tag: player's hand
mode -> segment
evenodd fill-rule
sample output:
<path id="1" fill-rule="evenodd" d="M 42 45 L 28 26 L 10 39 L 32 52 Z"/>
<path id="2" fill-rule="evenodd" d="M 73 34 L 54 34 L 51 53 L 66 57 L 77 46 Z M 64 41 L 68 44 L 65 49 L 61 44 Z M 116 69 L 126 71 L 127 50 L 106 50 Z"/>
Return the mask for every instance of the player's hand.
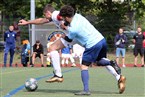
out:
<path id="1" fill-rule="evenodd" d="M 126 41 L 122 39 L 123 44 L 124 42 Z"/>
<path id="2" fill-rule="evenodd" d="M 28 21 L 27 21 L 23 19 L 19 21 L 18 25 L 27 25 L 28 23 Z"/>
<path id="3" fill-rule="evenodd" d="M 62 29 L 67 30 L 67 26 L 64 25 L 64 22 L 62 22 L 60 26 Z"/>
<path id="4" fill-rule="evenodd" d="M 62 34 L 61 36 L 63 39 L 66 35 L 67 34 Z"/>

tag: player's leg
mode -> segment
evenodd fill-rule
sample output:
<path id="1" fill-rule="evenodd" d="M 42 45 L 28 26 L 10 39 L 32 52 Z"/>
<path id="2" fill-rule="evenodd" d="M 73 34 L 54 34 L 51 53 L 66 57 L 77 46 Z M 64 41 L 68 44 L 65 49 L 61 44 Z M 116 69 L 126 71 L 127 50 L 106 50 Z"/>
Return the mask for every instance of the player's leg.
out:
<path id="1" fill-rule="evenodd" d="M 13 60 L 15 51 L 15 47 L 11 47 L 10 50 L 10 60 L 9 64 L 10 62 L 10 67 L 12 67 Z"/>
<path id="2" fill-rule="evenodd" d="M 121 49 L 122 59 L 122 67 L 126 67 L 125 62 L 125 57 L 126 49 L 124 48 Z"/>
<path id="3" fill-rule="evenodd" d="M 144 49 L 142 47 L 140 50 L 141 62 L 141 67 L 144 67 Z"/>
<path id="4" fill-rule="evenodd" d="M 83 91 L 76 93 L 74 94 L 77 95 L 90 95 L 89 88 L 89 76 L 88 67 L 92 64 L 90 63 L 95 62 L 101 49 L 102 48 L 100 44 L 96 44 L 96 45 L 90 48 L 85 49 L 84 53 L 83 54 L 82 60 L 81 71 L 81 78 L 83 83 L 83 87 L 84 87 Z"/>
<path id="5" fill-rule="evenodd" d="M 117 63 L 114 61 L 110 61 L 110 60 L 106 58 L 107 52 L 107 46 L 105 41 L 102 41 L 103 45 L 101 50 L 98 56 L 98 60 L 97 58 L 98 62 L 97 65 L 104 66 L 106 66 L 106 68 L 114 77 L 115 75 L 115 77 L 118 82 L 119 93 L 123 93 L 125 89 L 125 84 L 126 78 L 125 77 L 121 75 L 121 70 Z"/>
<path id="6" fill-rule="evenodd" d="M 138 52 L 137 48 L 134 48 L 134 53 L 133 51 L 134 57 L 134 67 L 137 67 L 137 60 Z"/>
<path id="7" fill-rule="evenodd" d="M 62 53 L 61 56 L 61 64 L 63 68 L 65 65 L 65 54 Z"/>
<path id="8" fill-rule="evenodd" d="M 49 50 L 52 62 L 54 71 L 54 76 L 51 78 L 47 80 L 45 81 L 47 82 L 51 82 L 49 83 L 54 82 L 63 82 L 63 78 L 61 70 L 60 61 L 60 57 L 58 51 L 59 50 L 65 47 L 62 42 L 61 39 L 56 40 L 52 45 L 51 43 L 51 46 L 49 48 Z"/>
<path id="9" fill-rule="evenodd" d="M 51 65 L 50 53 L 47 53 L 47 58 L 46 59 L 47 63 L 47 67 L 50 67 Z"/>
<path id="10" fill-rule="evenodd" d="M 42 67 L 44 67 L 44 57 L 42 53 L 40 54 L 41 66 Z"/>
<path id="11" fill-rule="evenodd" d="M 9 46 L 5 46 L 4 53 L 4 67 L 6 67 L 7 60 L 7 56 L 9 52 L 10 48 Z"/>
<path id="12" fill-rule="evenodd" d="M 90 95 L 91 94 L 89 90 L 89 75 L 88 68 L 91 63 L 91 62 L 82 61 L 81 70 L 81 78 L 83 83 L 83 87 L 84 87 L 83 91 L 81 91 L 74 94 L 76 95 Z"/>
<path id="13" fill-rule="evenodd" d="M 116 48 L 116 61 L 118 65 L 119 63 L 119 58 L 120 52 L 120 48 Z"/>
<path id="14" fill-rule="evenodd" d="M 83 53 L 79 53 L 79 61 L 81 65 Z"/>
<path id="15" fill-rule="evenodd" d="M 69 62 L 69 58 L 67 53 L 66 55 L 65 62 L 66 66 L 68 66 Z"/>
<path id="16" fill-rule="evenodd" d="M 33 68 L 34 64 L 36 58 L 36 54 L 37 53 L 33 52 L 32 57 L 32 63 L 31 65 Z"/>
<path id="17" fill-rule="evenodd" d="M 76 66 L 75 61 L 72 54 L 69 54 L 68 56 L 72 64 L 71 67 L 75 67 Z"/>

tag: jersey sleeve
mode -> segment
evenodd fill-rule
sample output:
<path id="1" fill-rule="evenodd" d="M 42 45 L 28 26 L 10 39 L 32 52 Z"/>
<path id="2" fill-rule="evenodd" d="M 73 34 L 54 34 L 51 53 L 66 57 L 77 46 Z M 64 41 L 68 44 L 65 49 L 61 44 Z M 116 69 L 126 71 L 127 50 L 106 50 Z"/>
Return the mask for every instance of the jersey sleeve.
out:
<path id="1" fill-rule="evenodd" d="M 68 30 L 69 32 L 67 36 L 68 36 L 68 38 L 73 40 L 76 36 L 76 32 L 70 27 L 68 27 Z"/>
<path id="2" fill-rule="evenodd" d="M 6 31 L 4 34 L 4 41 L 6 41 L 7 35 Z"/>
<path id="3" fill-rule="evenodd" d="M 136 39 L 136 33 L 133 37 L 133 39 Z"/>

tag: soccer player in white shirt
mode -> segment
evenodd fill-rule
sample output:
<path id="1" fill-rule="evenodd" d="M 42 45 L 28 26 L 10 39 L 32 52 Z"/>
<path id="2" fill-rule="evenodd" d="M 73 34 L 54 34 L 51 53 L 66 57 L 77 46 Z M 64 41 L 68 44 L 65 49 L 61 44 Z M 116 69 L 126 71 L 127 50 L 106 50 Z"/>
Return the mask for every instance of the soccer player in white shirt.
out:
<path id="1" fill-rule="evenodd" d="M 44 7 L 44 8 L 43 12 L 45 17 L 43 18 L 38 18 L 34 20 L 29 20 L 27 21 L 23 19 L 19 21 L 18 25 L 22 25 L 33 24 L 42 24 L 52 22 L 53 22 L 59 29 L 62 22 L 62 19 L 59 15 L 59 11 L 56 11 L 52 5 L 48 4 Z M 58 61 L 54 61 L 56 60 L 60 60 L 60 58 L 59 54 L 57 50 L 54 51 L 51 51 L 50 53 L 51 59 L 53 66 L 54 70 L 54 74 L 55 74 L 53 78 L 55 78 L 50 81 L 51 82 L 56 82 L 54 81 L 61 82 L 63 81 L 63 78 L 60 65 L 56 65 L 61 63 Z M 55 79 L 56 78 L 58 79 Z"/>

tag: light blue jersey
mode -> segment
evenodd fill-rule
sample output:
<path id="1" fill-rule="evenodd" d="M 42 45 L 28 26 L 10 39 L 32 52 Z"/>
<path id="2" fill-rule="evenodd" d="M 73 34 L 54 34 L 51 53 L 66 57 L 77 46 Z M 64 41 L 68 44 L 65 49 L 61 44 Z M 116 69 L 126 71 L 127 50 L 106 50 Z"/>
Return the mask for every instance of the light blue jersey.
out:
<path id="1" fill-rule="evenodd" d="M 70 27 L 68 27 L 68 32 L 69 30 L 68 36 L 70 39 L 77 40 L 80 44 L 86 48 L 89 48 L 93 46 L 99 42 L 103 39 L 104 39 L 104 38 L 101 33 L 97 30 L 95 28 L 88 20 L 81 15 L 76 13 L 73 18 L 71 22 Z"/>

